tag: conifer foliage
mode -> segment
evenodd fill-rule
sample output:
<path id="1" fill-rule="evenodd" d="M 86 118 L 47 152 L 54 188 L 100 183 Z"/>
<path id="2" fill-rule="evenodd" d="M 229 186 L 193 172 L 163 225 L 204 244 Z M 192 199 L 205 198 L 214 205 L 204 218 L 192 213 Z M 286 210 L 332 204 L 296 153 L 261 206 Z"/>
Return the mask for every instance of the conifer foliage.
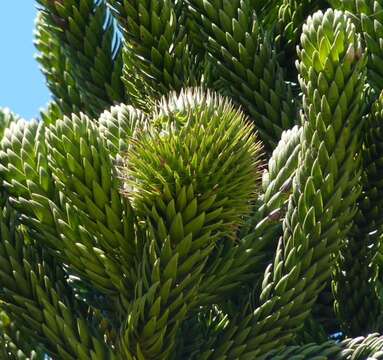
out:
<path id="1" fill-rule="evenodd" d="M 127 360 L 374 359 L 383 359 L 383 268 L 383 45 L 383 0 L 271 0 L 39 0 L 35 39 L 39 61 L 53 98 L 38 120 L 24 120 L 7 109 L 0 109 L 0 359 Z"/>

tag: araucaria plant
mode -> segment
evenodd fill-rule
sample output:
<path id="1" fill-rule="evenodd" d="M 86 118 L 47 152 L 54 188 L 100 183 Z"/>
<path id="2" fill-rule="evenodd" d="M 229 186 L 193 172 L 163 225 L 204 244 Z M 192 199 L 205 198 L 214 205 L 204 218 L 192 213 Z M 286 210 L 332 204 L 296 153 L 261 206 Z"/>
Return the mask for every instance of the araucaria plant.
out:
<path id="1" fill-rule="evenodd" d="M 0 111 L 0 174 L 1 194 L 0 217 L 0 359 L 111 360 L 152 360 L 383 359 L 382 285 L 383 267 L 383 0 L 39 0 L 39 13 L 36 23 L 36 45 L 41 66 L 53 98 L 38 120 L 25 121 L 7 110 Z"/>

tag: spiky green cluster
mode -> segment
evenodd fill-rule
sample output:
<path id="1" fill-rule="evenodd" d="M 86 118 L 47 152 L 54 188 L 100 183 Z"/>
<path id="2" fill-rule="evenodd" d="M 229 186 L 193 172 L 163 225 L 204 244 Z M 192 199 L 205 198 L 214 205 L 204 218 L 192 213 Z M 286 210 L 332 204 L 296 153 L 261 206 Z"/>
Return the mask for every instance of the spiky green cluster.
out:
<path id="1" fill-rule="evenodd" d="M 141 288 L 131 306 L 131 314 L 123 341 L 123 352 L 127 358 L 132 358 L 141 352 L 145 358 L 165 359 L 170 357 L 179 326 L 193 308 L 198 304 L 197 295 L 202 279 L 206 276 L 207 264 L 217 241 L 232 241 L 244 215 L 249 212 L 249 200 L 255 196 L 259 148 L 251 126 L 247 124 L 244 117 L 227 101 L 212 94 L 200 94 L 194 96 L 198 99 L 193 105 L 185 109 L 184 94 L 168 102 L 182 104 L 180 109 L 173 109 L 162 117 L 162 127 L 143 133 L 133 145 L 127 156 L 125 172 L 125 193 L 130 198 L 137 215 L 150 224 L 150 231 L 142 247 L 142 263 L 146 267 L 142 275 L 148 280 L 140 279 Z M 146 302 L 147 314 L 153 320 L 146 324 L 146 317 L 135 312 Z M 178 112 L 184 112 L 183 124 L 179 126 Z M 169 324 L 165 327 L 161 321 L 165 321 Z M 195 94 L 187 91 L 189 97 Z"/>

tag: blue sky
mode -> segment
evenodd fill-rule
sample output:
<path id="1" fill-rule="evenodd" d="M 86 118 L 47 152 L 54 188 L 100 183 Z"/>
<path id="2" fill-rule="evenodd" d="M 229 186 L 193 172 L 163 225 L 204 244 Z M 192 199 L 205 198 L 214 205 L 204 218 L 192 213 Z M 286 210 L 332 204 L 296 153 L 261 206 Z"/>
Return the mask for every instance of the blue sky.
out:
<path id="1" fill-rule="evenodd" d="M 1 3 L 0 23 L 0 107 L 8 107 L 13 111 L 26 118 L 30 118 L 38 116 L 40 108 L 45 107 L 50 98 L 49 92 L 45 84 L 45 80 L 39 69 L 39 66 L 34 57 L 36 51 L 33 44 L 33 37 L 34 21 L 36 14 L 36 5 L 34 1 L 30 0 L 23 1 L 6 0 Z"/>

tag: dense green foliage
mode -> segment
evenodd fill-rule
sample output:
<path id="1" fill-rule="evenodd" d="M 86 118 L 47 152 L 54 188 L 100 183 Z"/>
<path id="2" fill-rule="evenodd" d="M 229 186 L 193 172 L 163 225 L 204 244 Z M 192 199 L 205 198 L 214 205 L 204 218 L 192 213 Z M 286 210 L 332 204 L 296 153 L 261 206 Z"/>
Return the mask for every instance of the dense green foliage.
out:
<path id="1" fill-rule="evenodd" d="M 383 241 L 383 26 L 383 0 L 40 0 L 36 28 L 37 56 L 53 98 L 39 120 L 25 121 L 4 108 L 0 112 L 0 310 L 0 359 L 120 360 L 343 359 L 383 359 Z"/>

